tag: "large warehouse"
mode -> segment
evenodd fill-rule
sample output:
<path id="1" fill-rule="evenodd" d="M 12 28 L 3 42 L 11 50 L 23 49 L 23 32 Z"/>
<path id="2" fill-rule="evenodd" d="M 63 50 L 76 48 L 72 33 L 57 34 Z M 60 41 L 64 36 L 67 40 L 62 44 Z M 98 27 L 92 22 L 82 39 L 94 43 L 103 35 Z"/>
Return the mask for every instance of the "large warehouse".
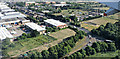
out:
<path id="1" fill-rule="evenodd" d="M 63 28 L 67 27 L 67 24 L 64 23 L 57 20 L 52 19 L 48 19 L 43 21 L 45 22 L 47 26 L 51 25 L 57 27 Z"/>
<path id="2" fill-rule="evenodd" d="M 27 20 L 23 18 L 27 17 L 23 14 L 19 12 L 17 12 L 9 7 L 8 8 L 7 4 L 3 3 L 0 3 L 0 25 L 3 24 L 8 24 L 6 23 L 11 24 L 12 21 L 15 25 L 16 21 L 22 21 Z M 24 19 L 21 19 L 22 18 Z M 29 21 L 28 20 L 28 22 L 29 22 Z"/>
<path id="3" fill-rule="evenodd" d="M 4 27 L 0 27 L 0 39 L 2 40 L 8 38 L 13 38 L 13 37 L 8 30 Z"/>
<path id="4" fill-rule="evenodd" d="M 46 29 L 45 30 L 45 26 L 40 26 L 34 23 L 25 23 L 26 27 L 31 29 L 33 30 L 37 30 L 37 31 L 41 33 L 39 34 L 41 34 L 45 33 Z"/>

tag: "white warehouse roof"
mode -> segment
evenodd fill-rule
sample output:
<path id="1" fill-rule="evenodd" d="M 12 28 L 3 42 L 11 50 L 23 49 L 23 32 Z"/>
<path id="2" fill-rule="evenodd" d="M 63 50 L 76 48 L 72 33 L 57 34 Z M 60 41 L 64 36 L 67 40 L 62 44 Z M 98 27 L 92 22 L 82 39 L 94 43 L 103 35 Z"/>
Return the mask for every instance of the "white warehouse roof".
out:
<path id="1" fill-rule="evenodd" d="M 34 23 L 25 23 L 25 25 L 26 25 L 31 28 L 31 29 L 36 30 L 39 32 L 47 29 L 44 28 L 46 27 L 42 27 Z"/>
<path id="2" fill-rule="evenodd" d="M 65 23 L 52 19 L 46 19 L 48 20 L 43 20 L 46 22 L 57 27 L 57 26 L 66 25 Z"/>
<path id="3" fill-rule="evenodd" d="M 11 8 L 8 7 L 3 7 L 1 8 L 0 9 L 2 10 L 6 10 Z"/>
<path id="4" fill-rule="evenodd" d="M 70 4 L 54 4 L 51 6 L 68 6 Z"/>
<path id="5" fill-rule="evenodd" d="M 17 15 L 21 13 L 18 12 L 11 12 L 7 13 L 3 13 L 6 15 Z"/>
<path id="6" fill-rule="evenodd" d="M 0 17 L 4 16 L 4 15 L 0 13 Z"/>
<path id="7" fill-rule="evenodd" d="M 4 27 L 0 27 L 0 39 L 2 40 L 8 38 L 13 38 L 13 37 L 8 30 Z"/>
<path id="8" fill-rule="evenodd" d="M 5 10 L 1 10 L 1 12 L 11 12 L 16 10 L 11 9 L 7 9 Z"/>
<path id="9" fill-rule="evenodd" d="M 17 15 L 12 15 L 4 16 L 0 17 L 0 19 L 6 19 L 17 18 L 17 17 L 21 18 L 26 17 L 25 15 L 21 14 Z"/>

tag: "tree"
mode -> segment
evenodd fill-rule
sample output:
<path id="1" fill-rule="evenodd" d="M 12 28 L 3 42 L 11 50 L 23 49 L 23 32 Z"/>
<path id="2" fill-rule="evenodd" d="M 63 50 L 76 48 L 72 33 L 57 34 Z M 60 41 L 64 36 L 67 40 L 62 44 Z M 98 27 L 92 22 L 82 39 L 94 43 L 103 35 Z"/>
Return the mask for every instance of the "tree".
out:
<path id="1" fill-rule="evenodd" d="M 77 54 L 75 53 L 73 54 L 74 58 L 75 59 L 77 58 Z"/>
<path id="2" fill-rule="evenodd" d="M 44 50 L 41 52 L 43 57 L 46 58 L 50 57 L 49 56 L 49 51 L 45 50 Z"/>
<path id="3" fill-rule="evenodd" d="M 80 51 L 84 58 L 86 55 L 86 51 L 82 49 Z"/>
<path id="4" fill-rule="evenodd" d="M 104 42 L 99 42 L 100 46 L 101 52 L 106 52 L 108 48 L 108 45 Z"/>
<path id="5" fill-rule="evenodd" d="M 115 51 L 116 49 L 115 44 L 111 43 L 109 43 L 108 46 L 108 51 Z"/>
<path id="6" fill-rule="evenodd" d="M 40 33 L 36 30 L 32 30 L 31 32 L 31 36 L 34 37 L 38 36 L 39 34 Z"/>
<path id="7" fill-rule="evenodd" d="M 93 48 L 97 51 L 95 52 L 100 52 L 100 46 L 96 41 L 94 44 L 93 42 L 92 48 Z"/>
<path id="8" fill-rule="evenodd" d="M 77 56 L 77 59 L 82 59 L 83 55 L 79 52 L 76 52 Z"/>
<path id="9" fill-rule="evenodd" d="M 67 54 L 69 52 L 68 47 L 64 47 L 63 49 L 65 54 Z"/>
<path id="10" fill-rule="evenodd" d="M 86 52 L 86 54 L 89 55 L 87 56 L 92 55 L 96 53 L 95 49 L 89 46 L 85 48 Z"/>

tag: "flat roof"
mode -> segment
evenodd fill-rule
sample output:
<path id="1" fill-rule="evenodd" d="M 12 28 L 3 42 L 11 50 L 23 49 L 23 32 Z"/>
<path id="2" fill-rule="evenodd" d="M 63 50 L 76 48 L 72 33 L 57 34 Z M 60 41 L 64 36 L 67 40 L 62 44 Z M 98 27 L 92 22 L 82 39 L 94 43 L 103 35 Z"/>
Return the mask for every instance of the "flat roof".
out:
<path id="1" fill-rule="evenodd" d="M 66 6 L 71 4 L 54 4 L 51 6 Z"/>
<path id="2" fill-rule="evenodd" d="M 0 17 L 4 16 L 4 15 L 0 13 Z"/>
<path id="3" fill-rule="evenodd" d="M 41 12 L 46 13 L 51 12 L 48 10 L 45 10 Z"/>
<path id="4" fill-rule="evenodd" d="M 13 37 L 8 30 L 4 27 L 0 27 L 0 39 L 2 40 L 8 38 L 13 38 Z"/>
<path id="5" fill-rule="evenodd" d="M 57 26 L 66 25 L 66 24 L 57 20 L 52 19 L 48 19 L 43 21 L 46 22 L 57 27 Z"/>
<path id="6" fill-rule="evenodd" d="M 36 3 L 34 2 L 25 2 L 28 3 Z"/>
<path id="7" fill-rule="evenodd" d="M 39 32 L 47 29 L 44 28 L 46 27 L 42 27 L 36 24 L 31 22 L 32 23 L 25 23 L 25 25 L 26 25 L 31 28 L 31 29 L 36 30 Z"/>
<path id="8" fill-rule="evenodd" d="M 9 15 L 0 17 L 0 19 L 6 19 L 17 18 L 17 17 L 22 18 L 27 17 L 25 15 L 21 14 L 17 15 Z"/>
<path id="9" fill-rule="evenodd" d="M 1 10 L 1 12 L 9 12 L 14 11 L 16 10 L 10 9 L 4 9 L 6 10 Z"/>
<path id="10" fill-rule="evenodd" d="M 3 7 L 1 8 L 0 9 L 2 10 L 11 9 L 8 7 Z"/>
<path id="11" fill-rule="evenodd" d="M 17 15 L 21 13 L 18 12 L 10 12 L 6 13 L 3 14 L 7 15 Z"/>

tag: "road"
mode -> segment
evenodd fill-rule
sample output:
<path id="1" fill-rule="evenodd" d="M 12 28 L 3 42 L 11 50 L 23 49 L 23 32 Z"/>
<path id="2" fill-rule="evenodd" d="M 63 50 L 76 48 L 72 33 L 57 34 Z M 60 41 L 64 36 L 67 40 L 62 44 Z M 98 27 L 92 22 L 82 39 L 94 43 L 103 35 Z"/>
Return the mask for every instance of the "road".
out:
<path id="1" fill-rule="evenodd" d="M 81 30 L 87 32 L 85 33 L 90 33 L 90 31 L 88 31 L 88 30 L 84 28 L 78 27 L 75 26 L 78 30 Z M 73 26 L 75 25 L 71 25 L 70 22 L 66 22 L 66 24 L 72 27 L 75 27 Z"/>
<path id="2" fill-rule="evenodd" d="M 79 30 L 85 31 L 88 35 L 87 37 L 86 35 L 85 41 L 81 43 L 79 42 L 76 43 L 80 43 L 80 44 L 76 46 L 72 49 L 70 53 L 67 54 L 63 57 L 59 59 L 62 59 L 67 56 L 69 56 L 75 52 L 81 50 L 79 49 L 84 49 L 88 46 L 93 46 L 91 45 L 95 42 L 102 41 L 104 41 L 100 39 L 105 39 L 98 36 L 94 36 L 90 35 L 90 31 L 89 31 L 86 29 L 78 27 L 75 27 Z M 74 25 L 71 25 L 68 21 L 66 24 L 72 27 L 74 27 Z M 92 37 L 89 37 L 90 36 Z"/>

